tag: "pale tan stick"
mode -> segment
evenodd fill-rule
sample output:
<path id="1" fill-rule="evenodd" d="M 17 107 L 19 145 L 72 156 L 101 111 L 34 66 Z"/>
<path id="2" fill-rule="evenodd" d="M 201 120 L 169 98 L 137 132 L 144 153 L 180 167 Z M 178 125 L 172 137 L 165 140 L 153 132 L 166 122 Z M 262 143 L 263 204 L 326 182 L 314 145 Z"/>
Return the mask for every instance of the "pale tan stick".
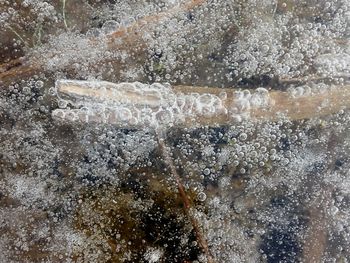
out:
<path id="1" fill-rule="evenodd" d="M 209 115 L 199 113 L 195 116 L 186 116 L 181 125 L 187 126 L 221 125 L 230 124 L 235 121 L 231 114 L 248 114 L 250 120 L 274 121 L 280 118 L 282 115 L 292 120 L 299 120 L 325 116 L 339 112 L 341 110 L 350 108 L 350 85 L 344 86 L 333 86 L 326 89 L 320 90 L 305 91 L 305 94 L 279 91 L 266 91 L 267 104 L 262 106 L 251 103 L 245 109 L 238 109 L 238 112 L 234 112 L 235 107 L 239 107 L 242 102 L 241 95 L 249 92 L 235 89 L 226 89 L 202 87 L 184 86 L 176 86 L 169 89 L 168 94 L 178 96 L 193 94 L 203 95 L 207 94 L 215 96 L 221 100 L 222 105 L 228 110 L 215 112 L 215 114 Z M 100 85 L 106 89 L 91 89 L 86 82 L 72 81 L 74 82 L 63 82 L 57 86 L 58 93 L 76 100 L 84 97 L 97 101 L 111 101 L 117 103 L 127 103 L 126 107 L 132 107 L 139 104 L 152 107 L 157 105 L 157 97 L 154 97 L 152 94 L 132 92 L 122 92 L 115 96 L 112 91 L 115 85 L 108 82 L 101 82 Z M 122 90 L 123 84 L 118 88 Z M 254 97 L 254 91 L 250 96 Z"/>
<path id="2" fill-rule="evenodd" d="M 160 134 L 162 134 L 161 132 L 157 132 L 159 146 L 165 162 L 170 169 L 171 173 L 174 177 L 178 188 L 179 194 L 183 202 L 184 208 L 186 215 L 189 219 L 194 230 L 198 244 L 201 249 L 206 256 L 208 263 L 213 263 L 215 262 L 211 254 L 208 246 L 207 241 L 203 234 L 198 221 L 192 213 L 191 208 L 190 202 L 187 195 L 179 174 L 178 173 L 174 165 L 168 149 L 164 141 Z"/>
<path id="3" fill-rule="evenodd" d="M 267 118 L 276 119 L 276 113 L 283 113 L 289 118 L 293 120 L 307 119 L 317 117 L 325 116 L 339 112 L 341 110 L 350 108 L 350 85 L 343 86 L 334 86 L 328 89 L 294 98 L 289 96 L 286 93 L 277 91 L 270 94 L 272 100 L 275 101 L 274 105 L 265 111 L 254 111 L 252 114 L 258 118 Z"/>
<path id="4" fill-rule="evenodd" d="M 328 87 L 330 88 L 317 91 L 318 90 L 313 90 L 311 94 L 293 95 L 288 92 L 271 90 L 267 93 L 272 103 L 266 108 L 259 108 L 257 109 L 253 107 L 250 110 L 250 115 L 252 119 L 275 120 L 282 114 L 293 120 L 307 119 L 315 117 L 327 116 L 328 115 L 339 112 L 341 110 L 350 108 L 350 85 Z M 201 87 L 181 86 L 175 86 L 174 90 L 182 92 L 197 92 L 201 94 L 208 93 L 218 95 L 223 92 L 227 92 L 228 98 L 226 101 L 226 106 L 229 107 L 231 102 L 236 100 L 234 99 L 236 89 L 225 89 Z M 219 118 L 219 123 L 226 118 Z"/>

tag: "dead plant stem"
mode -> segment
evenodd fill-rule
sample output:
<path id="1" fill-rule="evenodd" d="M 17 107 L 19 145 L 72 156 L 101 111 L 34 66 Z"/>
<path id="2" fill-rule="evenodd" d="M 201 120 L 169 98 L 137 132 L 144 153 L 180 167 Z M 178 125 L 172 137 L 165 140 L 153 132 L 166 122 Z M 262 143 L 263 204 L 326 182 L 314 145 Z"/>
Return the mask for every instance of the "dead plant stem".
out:
<path id="1" fill-rule="evenodd" d="M 183 202 L 185 214 L 189 219 L 193 227 L 199 247 L 200 247 L 206 256 L 208 263 L 213 263 L 215 262 L 209 250 L 208 244 L 203 234 L 198 221 L 193 214 L 191 210 L 191 205 L 180 176 L 177 171 L 169 152 L 169 150 L 162 135 L 161 136 L 162 132 L 157 132 L 158 142 L 165 162 L 170 169 L 172 176 L 174 176 L 180 196 Z"/>

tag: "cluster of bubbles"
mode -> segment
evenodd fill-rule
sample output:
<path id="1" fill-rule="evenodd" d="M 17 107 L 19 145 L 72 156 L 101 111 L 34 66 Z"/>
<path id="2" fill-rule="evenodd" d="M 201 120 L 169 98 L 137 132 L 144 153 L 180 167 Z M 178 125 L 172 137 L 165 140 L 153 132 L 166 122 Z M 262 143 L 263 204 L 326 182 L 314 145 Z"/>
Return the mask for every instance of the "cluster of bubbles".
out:
<path id="1" fill-rule="evenodd" d="M 41 23 L 51 21 L 57 22 L 58 18 L 57 17 L 57 13 L 54 6 L 48 1 L 39 0 L 41 1 L 25 0 L 20 3 L 15 3 L 15 7 L 11 1 L 3 1 L 0 3 L 3 7 L 0 17 L 2 23 L 0 23 L 3 26 L 12 26 L 13 23 L 21 24 L 25 22 L 27 26 L 31 26 L 35 27 L 35 23 Z M 33 20 L 26 19 L 27 17 L 22 14 L 19 6 L 26 9 Z"/>
<path id="2" fill-rule="evenodd" d="M 143 127 L 164 128 L 175 125 L 179 125 L 191 121 L 188 126 L 206 125 L 209 118 L 222 117 L 227 119 L 226 123 L 230 123 L 234 120 L 240 122 L 250 116 L 250 110 L 254 110 L 266 108 L 271 104 L 270 98 L 267 90 L 263 88 L 258 88 L 254 93 L 248 90 L 240 91 L 232 91 L 226 90 L 217 95 L 213 94 L 209 92 L 203 93 L 190 92 L 186 94 L 174 91 L 168 84 L 164 85 L 157 83 L 150 85 L 137 82 L 133 83 L 123 83 L 117 84 L 101 81 L 83 81 L 61 80 L 56 82 L 56 88 L 59 96 L 58 103 L 59 109 L 52 111 L 52 116 L 56 119 L 69 122 L 96 123 L 107 123 L 123 127 Z M 74 108 L 69 108 L 70 104 Z"/>
<path id="3" fill-rule="evenodd" d="M 37 14 L 37 21 L 38 23 L 42 23 L 47 19 L 53 20 L 53 21 L 57 20 L 57 14 L 54 6 L 48 1 L 25 0 L 20 4 L 22 4 L 24 8 L 29 8 L 31 13 Z"/>
<path id="4" fill-rule="evenodd" d="M 284 12 L 285 7 L 281 7 L 281 13 L 275 13 L 272 21 L 268 18 L 260 17 L 254 20 L 248 30 L 244 30 L 239 32 L 238 40 L 230 45 L 228 49 L 229 53 L 225 58 L 225 63 L 231 68 L 231 72 L 228 76 L 230 80 L 241 77 L 251 77 L 257 74 L 265 74 L 282 78 L 300 77 L 309 74 L 312 68 L 318 68 L 319 62 L 325 56 L 329 56 L 333 57 L 340 53 L 348 54 L 347 45 L 339 45 L 336 39 L 345 37 L 348 26 L 346 22 L 346 11 L 350 7 L 346 1 L 336 1 L 337 3 L 316 6 L 311 8 L 320 10 L 320 22 L 311 22 L 307 19 L 296 19 L 293 13 L 289 12 Z M 337 14 L 332 16 L 331 13 Z"/>
<path id="5" fill-rule="evenodd" d="M 143 131 L 123 132 L 118 129 L 111 127 L 106 127 L 100 131 L 96 132 L 89 129 L 81 134 L 81 144 L 90 145 L 90 147 L 86 147 L 86 153 L 80 165 L 76 166 L 76 172 L 78 176 L 85 184 L 90 185 L 101 184 L 105 182 L 110 182 L 116 184 L 119 182 L 118 173 L 122 173 L 133 167 L 149 167 L 153 165 L 152 154 L 157 145 L 157 141 L 153 134 Z"/>
<path id="6" fill-rule="evenodd" d="M 256 171 L 263 171 L 268 172 L 275 167 L 282 165 L 285 166 L 294 161 L 296 149 L 302 147 L 305 136 L 301 130 L 299 133 L 292 129 L 292 123 L 285 121 L 277 123 L 265 123 L 257 124 L 247 121 L 240 124 L 232 126 L 224 132 L 219 132 L 215 129 L 204 130 L 199 133 L 199 137 L 195 134 L 188 133 L 184 135 L 180 143 L 176 145 L 175 149 L 179 149 L 179 153 L 189 160 L 186 165 L 202 171 L 203 178 L 211 178 L 215 181 L 225 170 L 239 174 L 250 174 Z M 196 159 L 192 159 L 197 155 Z"/>
<path id="7" fill-rule="evenodd" d="M 327 54 L 320 56 L 315 60 L 315 64 L 320 75 L 325 76 L 329 76 L 344 78 L 348 81 L 350 73 L 349 67 L 350 69 L 350 52 L 345 52 L 347 53 L 339 54 L 333 54 L 331 55 Z"/>

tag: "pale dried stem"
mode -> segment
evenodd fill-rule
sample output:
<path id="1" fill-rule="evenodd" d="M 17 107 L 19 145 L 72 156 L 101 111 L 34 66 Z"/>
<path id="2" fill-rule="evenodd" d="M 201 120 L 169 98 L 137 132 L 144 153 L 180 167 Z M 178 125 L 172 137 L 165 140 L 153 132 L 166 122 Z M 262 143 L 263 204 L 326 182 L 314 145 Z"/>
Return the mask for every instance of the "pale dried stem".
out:
<path id="1" fill-rule="evenodd" d="M 68 29 L 68 27 L 66 19 L 66 1 L 68 0 L 62 0 L 62 11 L 63 21 L 66 29 Z"/>
<path id="2" fill-rule="evenodd" d="M 252 107 L 249 111 L 250 118 L 254 120 L 275 121 L 283 115 L 292 120 L 310 119 L 311 118 L 326 116 L 341 111 L 339 110 L 350 108 L 350 85 L 340 86 L 334 86 L 324 90 L 314 91 L 310 94 L 304 94 L 300 96 L 293 96 L 287 92 L 281 91 L 269 91 L 268 96 L 270 100 L 270 104 L 264 108 L 256 108 Z M 182 91 L 197 92 L 201 94 L 206 93 L 214 94 L 218 96 L 221 92 L 227 92 L 227 98 L 224 103 L 227 108 L 234 106 L 236 101 L 234 89 L 205 88 L 199 87 L 193 87 L 179 86 L 173 88 L 177 91 Z M 230 123 L 230 116 L 224 115 L 220 115 L 213 118 L 203 118 L 201 122 L 210 124 L 214 122 L 223 123 Z"/>
<path id="3" fill-rule="evenodd" d="M 283 116 L 292 120 L 297 120 L 328 116 L 343 110 L 350 108 L 350 85 L 332 86 L 322 90 L 312 90 L 311 92 L 297 96 L 285 91 L 269 91 L 267 95 L 269 101 L 268 105 L 262 107 L 253 105 L 239 113 L 248 115 L 250 120 L 257 121 L 275 121 L 279 119 Z M 180 125 L 188 127 L 195 126 L 216 125 L 229 125 L 233 123 L 232 115 L 230 111 L 232 108 L 239 107 L 240 102 L 238 96 L 241 90 L 190 86 L 174 86 L 169 92 L 178 96 L 192 94 L 208 94 L 220 97 L 220 94 L 226 93 L 226 98 L 221 99 L 224 106 L 228 112 L 216 112 L 212 115 L 202 114 L 199 113 L 195 116 L 188 115 Z M 157 104 L 154 97 L 135 93 L 120 92 L 118 96 L 113 93 L 112 88 L 108 88 L 109 82 L 104 82 L 105 89 L 94 89 L 88 88 L 84 82 L 67 82 L 58 86 L 58 91 L 60 95 L 68 96 L 69 99 L 75 100 L 86 97 L 96 101 L 115 101 L 115 103 L 122 103 L 126 102 L 131 107 L 140 104 L 152 107 Z"/>

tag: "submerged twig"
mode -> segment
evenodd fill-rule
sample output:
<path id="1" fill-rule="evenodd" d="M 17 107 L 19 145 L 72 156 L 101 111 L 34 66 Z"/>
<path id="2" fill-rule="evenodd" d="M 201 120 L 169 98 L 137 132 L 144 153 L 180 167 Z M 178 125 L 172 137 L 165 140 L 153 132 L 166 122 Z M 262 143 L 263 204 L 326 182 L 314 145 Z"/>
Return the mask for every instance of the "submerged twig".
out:
<path id="1" fill-rule="evenodd" d="M 75 115 L 74 121 L 93 122 L 105 122 L 126 127 L 135 126 L 141 127 L 148 126 L 184 126 L 188 127 L 227 125 L 247 119 L 255 121 L 277 121 L 282 116 L 294 120 L 306 119 L 325 116 L 350 108 L 350 86 L 332 86 L 322 89 L 317 87 L 310 89 L 301 87 L 285 91 L 270 91 L 260 88 L 253 92 L 247 90 L 229 89 L 188 86 L 176 86 L 172 87 L 159 84 L 148 85 L 140 83 L 123 83 L 117 84 L 100 81 L 79 81 L 63 80 L 56 83 L 57 90 L 60 97 L 76 105 L 78 109 L 64 110 L 60 109 L 53 112 L 54 116 L 63 119 L 67 116 L 71 117 Z M 78 107 L 88 108 L 87 115 L 79 117 L 83 113 Z M 97 107 L 100 113 L 95 115 Z M 101 108 L 105 112 L 101 115 Z"/>
<path id="2" fill-rule="evenodd" d="M 173 175 L 176 182 L 179 194 L 183 202 L 183 205 L 186 216 L 188 217 L 190 221 L 196 236 L 197 241 L 199 246 L 205 255 L 208 263 L 213 263 L 215 262 L 210 252 L 207 241 L 203 234 L 198 221 L 193 214 L 189 200 L 182 182 L 180 176 L 177 171 L 174 165 L 168 149 L 165 143 L 164 139 L 161 135 L 161 131 L 157 132 L 159 146 L 165 162 L 170 169 L 172 175 Z"/>
<path id="3" fill-rule="evenodd" d="M 7 28 L 11 30 L 17 37 L 26 47 L 28 44 L 17 31 L 10 26 L 8 24 Z"/>
<path id="4" fill-rule="evenodd" d="M 66 8 L 65 10 L 66 4 L 66 0 L 62 0 L 62 11 L 63 21 L 66 29 L 68 29 L 68 27 L 66 19 Z"/>

